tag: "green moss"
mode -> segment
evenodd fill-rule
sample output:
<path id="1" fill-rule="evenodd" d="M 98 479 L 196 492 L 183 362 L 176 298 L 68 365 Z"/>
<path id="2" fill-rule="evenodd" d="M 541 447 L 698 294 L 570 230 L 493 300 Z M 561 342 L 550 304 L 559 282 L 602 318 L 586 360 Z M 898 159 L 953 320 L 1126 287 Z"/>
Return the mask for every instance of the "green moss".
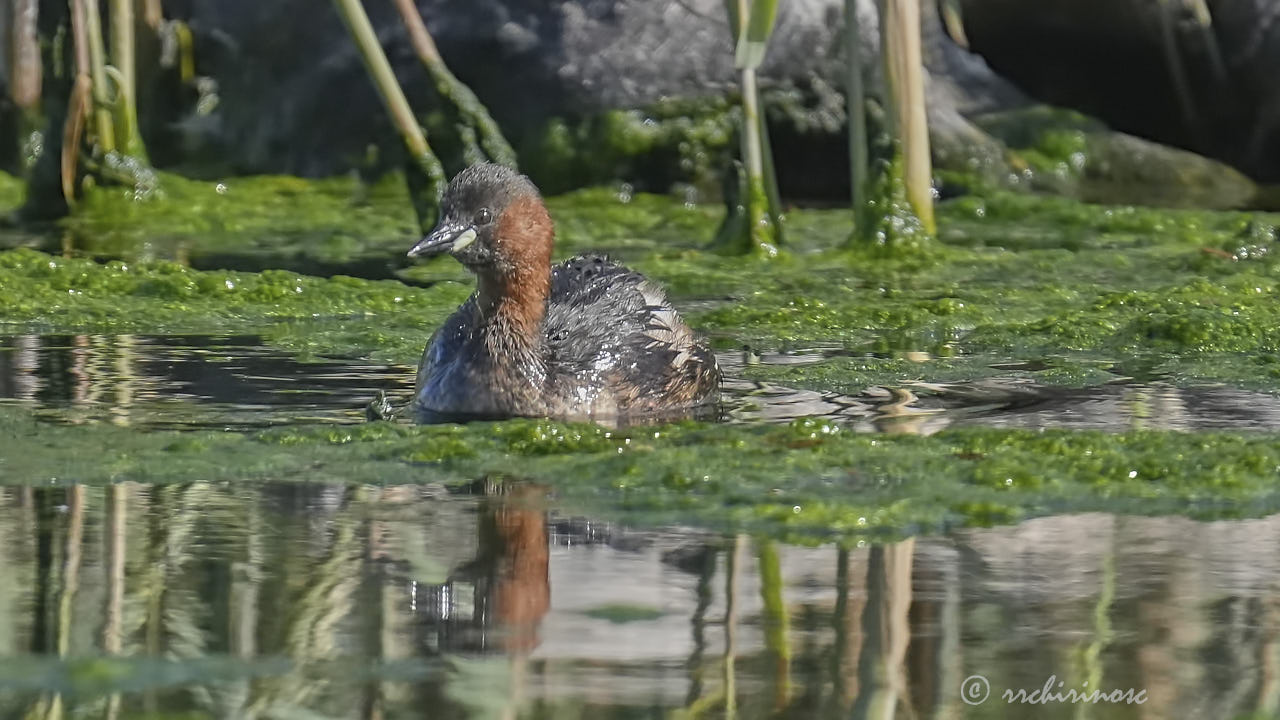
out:
<path id="1" fill-rule="evenodd" d="M 727 99 L 700 102 L 662 101 L 642 110 L 612 110 L 576 121 L 554 118 L 525 142 L 520 155 L 523 169 L 548 193 L 562 192 L 588 184 L 610 183 L 623 178 L 642 178 L 648 189 L 664 190 L 678 182 L 708 189 L 715 187 L 715 179 L 727 161 L 734 136 L 735 116 Z"/>
<path id="2" fill-rule="evenodd" d="M 802 368 L 759 369 L 759 375 L 809 387 L 856 391 L 859 385 L 989 376 L 989 365 L 1054 359 L 1059 367 L 1094 368 L 1085 374 L 1069 371 L 1058 380 L 1077 385 L 1110 365 L 1120 374 L 1157 367 L 1180 383 L 1222 379 L 1251 387 L 1280 388 L 1275 366 L 1252 358 L 1280 354 L 1280 306 L 1273 300 L 1280 274 L 1272 247 L 1277 219 L 1271 215 L 1104 207 L 1016 193 L 991 193 L 940 204 L 941 242 L 907 256 L 841 250 L 850 227 L 846 211 L 794 211 L 787 219 L 793 241 L 788 256 L 769 263 L 717 256 L 704 250 L 722 211 L 643 194 L 626 197 L 600 189 L 550 199 L 558 230 L 558 256 L 589 250 L 608 252 L 656 278 L 719 347 L 771 350 L 823 346 L 842 348 L 853 360 L 835 359 Z M 139 332 L 256 332 L 278 345 L 311 355 L 339 353 L 413 363 L 433 328 L 468 294 L 472 280 L 458 264 L 446 258 L 417 265 L 407 274 L 430 289 L 341 277 L 322 280 L 290 272 L 201 272 L 166 262 L 96 264 L 23 251 L 0 255 L 0 281 L 15 300 L 0 310 L 0 320 L 16 330 Z M 154 232 L 160 219 L 142 205 L 135 220 Z M 331 206 L 310 223 L 347 208 L 350 198 L 328 197 Z M 245 234 L 274 221 L 266 213 L 246 224 Z"/>
<path id="3" fill-rule="evenodd" d="M 967 187 L 1010 187 L 1044 191 L 1085 200 L 1109 203 L 1137 203 L 1168 207 L 1223 208 L 1245 207 L 1255 202 L 1259 190 L 1252 181 L 1228 165 L 1195 154 L 1112 131 L 1099 122 L 1075 112 L 1046 106 L 1033 106 L 977 118 L 977 124 L 1008 147 L 1007 158 L 1011 171 L 1002 179 L 992 179 L 964 167 L 941 173 L 945 185 Z"/>
<path id="4" fill-rule="evenodd" d="M 468 287 L 448 283 L 427 290 L 411 288 L 394 281 L 369 281 L 346 277 L 322 279 L 277 270 L 258 273 L 202 272 L 169 262 L 99 264 L 86 259 L 62 258 L 24 249 L 0 253 L 0 284 L 9 299 L 0 313 L 0 323 L 14 330 L 45 332 L 102 332 L 121 333 L 206 332 L 210 333 L 261 332 L 283 346 L 306 352 L 338 352 L 362 354 L 408 361 L 420 350 L 435 325 L 469 293 Z"/>
<path id="5" fill-rule="evenodd" d="M 657 196 L 596 190 L 549 199 L 560 237 L 557 254 L 605 250 L 654 277 L 720 349 L 826 350 L 804 365 L 747 365 L 741 375 L 791 386 L 846 393 L 911 381 L 952 382 L 1000 376 L 1082 388 L 1129 374 L 1187 385 L 1216 379 L 1240 386 L 1280 389 L 1280 262 L 1272 251 L 1278 218 L 1272 215 L 1101 207 L 1044 197 L 996 192 L 940 204 L 941 237 L 921 253 L 850 252 L 848 211 L 801 210 L 789 214 L 789 253 L 771 263 L 723 257 L 704 251 L 722 211 Z M 565 506 L 646 522 L 695 522 L 719 529 L 755 529 L 797 537 L 905 532 L 1077 509 L 1172 511 L 1211 515 L 1255 514 L 1276 506 L 1271 477 L 1280 463 L 1273 436 L 1224 433 L 1093 433 L 951 430 L 929 437 L 855 435 L 837 426 L 809 420 L 782 427 L 684 424 L 621 430 L 533 421 L 420 428 L 391 424 L 278 430 L 256 435 L 139 433 L 111 428 L 52 427 L 7 410 L 0 427 L 6 451 L 2 475 L 10 482 L 290 478 L 347 482 L 463 482 L 490 475 L 527 477 L 549 483 Z M 413 363 L 438 323 L 471 291 L 468 275 L 448 259 L 421 264 L 411 274 L 430 288 L 340 276 L 324 279 L 287 271 L 200 271 L 165 261 L 97 262 L 21 250 L 0 253 L 1 324 L 12 332 L 253 333 L 300 354 L 339 354 Z M 300 236 L 353 206 L 345 194 L 308 196 L 310 184 L 284 181 L 270 187 L 325 208 L 295 221 Z M 154 208 L 141 203 L 116 219 L 159 234 L 168 198 Z M 279 208 L 255 216 L 246 206 L 239 231 L 266 245 Z M 228 209 L 204 209 L 172 226 L 193 235 Z"/>
<path id="6" fill-rule="evenodd" d="M 134 187 L 102 186 L 88 190 L 73 215 L 61 221 L 66 242 L 79 253 L 100 258 L 181 260 L 203 267 L 282 268 L 317 274 L 354 272 L 388 278 L 417 234 L 417 226 L 402 178 L 391 175 L 370 188 L 350 177 L 319 180 L 266 176 L 200 182 L 162 173 L 158 191 L 140 194 Z"/>
<path id="7" fill-rule="evenodd" d="M 19 178 L 7 173 L 0 172 L 0 209 L 8 211 L 17 209 L 22 203 L 26 195 L 25 183 Z"/>
<path id="8" fill-rule="evenodd" d="M 1280 466 L 1280 448 L 1269 435 L 1245 433 L 1094 432 L 957 429 L 930 436 L 856 434 L 838 425 L 807 419 L 784 426 L 677 425 L 619 430 L 527 420 L 459 426 L 412 427 L 379 423 L 354 428 L 296 428 L 252 434 L 140 432 L 114 427 L 58 426 L 34 423 L 23 412 L 0 409 L 0 436 L 6 442 L 5 483 L 237 481 L 263 479 L 326 482 L 460 483 L 487 476 L 517 477 L 549 485 L 563 511 L 590 513 L 634 523 L 681 522 L 723 531 L 752 531 L 795 539 L 851 538 L 935 530 L 959 524 L 1000 522 L 1052 512 L 1114 510 L 1150 513 L 1179 512 L 1208 517 L 1235 517 L 1274 511 L 1280 504 L 1273 478 Z"/>

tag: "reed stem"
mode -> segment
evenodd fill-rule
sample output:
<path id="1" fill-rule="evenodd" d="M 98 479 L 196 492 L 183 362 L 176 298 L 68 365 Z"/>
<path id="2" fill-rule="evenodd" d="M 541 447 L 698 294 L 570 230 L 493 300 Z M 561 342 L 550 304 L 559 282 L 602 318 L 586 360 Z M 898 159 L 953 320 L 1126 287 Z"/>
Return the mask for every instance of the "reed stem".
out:
<path id="1" fill-rule="evenodd" d="M 334 0 L 335 6 L 348 28 L 391 120 L 398 130 L 414 165 L 425 176 L 426 184 L 424 190 L 429 197 L 423 198 L 414 193 L 413 199 L 420 223 L 426 229 L 433 224 L 438 207 L 430 207 L 428 203 L 438 203 L 446 183 L 443 168 L 429 146 L 425 133 L 419 124 L 395 75 L 360 0 Z"/>
<path id="2" fill-rule="evenodd" d="M 430 75 L 439 94 L 453 103 L 461 115 L 464 126 L 464 143 L 469 136 L 473 146 L 477 135 L 481 148 L 491 161 L 516 168 L 516 154 L 487 110 L 467 85 L 459 80 L 448 68 L 425 24 L 424 20 L 413 0 L 393 0 L 401 16 L 414 51 Z"/>
<path id="3" fill-rule="evenodd" d="M 91 77 L 91 69 L 89 43 L 87 36 L 84 4 L 85 0 L 70 0 L 69 4 L 70 12 L 70 22 L 72 31 L 73 47 L 77 74 L 82 74 L 86 77 Z"/>
<path id="4" fill-rule="evenodd" d="M 12 3 L 11 36 L 10 93 L 15 104 L 24 111 L 36 110 L 41 100 L 42 80 L 42 61 L 37 26 L 39 11 L 37 0 L 17 0 Z"/>
<path id="5" fill-rule="evenodd" d="M 772 256 L 783 240 L 781 203 L 765 125 L 759 99 L 757 69 L 763 60 L 768 39 L 772 32 L 777 10 L 777 0 L 724 0 L 735 45 L 735 63 L 741 74 L 742 121 L 740 135 L 742 171 L 740 191 L 726 192 L 727 215 L 714 244 L 725 250 L 736 253 L 762 251 Z"/>
<path id="6" fill-rule="evenodd" d="M 153 30 L 159 31 L 164 19 L 161 0 L 140 0 L 142 11 L 142 17 L 145 24 Z"/>
<path id="7" fill-rule="evenodd" d="M 903 157 L 903 180 L 907 199 L 928 235 L 936 234 L 932 196 L 930 151 L 924 93 L 923 64 L 920 28 L 919 0 L 883 0 L 881 20 L 882 41 L 888 99 L 886 111 Z"/>
<path id="8" fill-rule="evenodd" d="M 108 87 L 105 53 L 100 12 L 96 0 L 74 0 L 80 7 L 84 14 L 84 26 L 88 39 L 88 51 L 93 92 L 96 143 L 105 152 L 113 152 L 116 148 L 116 138 L 111 109 L 112 105 Z"/>
<path id="9" fill-rule="evenodd" d="M 756 76 L 754 68 L 742 69 L 742 151 L 747 181 L 747 196 L 745 200 L 748 213 L 748 226 L 753 240 L 756 244 L 770 241 L 761 231 L 767 221 L 765 214 L 767 199 L 764 187 L 762 154 Z"/>
<path id="10" fill-rule="evenodd" d="M 869 166 L 869 152 L 863 67 L 860 49 L 861 42 L 860 23 L 857 12 L 857 0 L 845 0 L 845 15 L 846 83 L 846 109 L 849 126 L 849 149 L 851 197 L 854 225 L 854 238 L 865 240 L 870 237 L 870 227 L 868 198 Z"/>
<path id="11" fill-rule="evenodd" d="M 145 161 L 146 153 L 138 128 L 137 111 L 136 49 L 133 6 L 134 0 L 111 0 L 111 36 L 112 66 L 117 70 L 118 86 L 116 112 L 119 130 L 116 139 L 122 151 L 126 154 Z M 95 0 L 90 0 L 90 4 L 94 4 Z"/>

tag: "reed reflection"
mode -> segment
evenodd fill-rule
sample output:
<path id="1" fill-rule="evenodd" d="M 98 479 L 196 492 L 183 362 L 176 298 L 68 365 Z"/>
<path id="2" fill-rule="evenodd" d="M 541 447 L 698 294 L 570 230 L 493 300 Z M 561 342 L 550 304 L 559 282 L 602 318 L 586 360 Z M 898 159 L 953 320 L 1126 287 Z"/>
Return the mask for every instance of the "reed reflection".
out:
<path id="1" fill-rule="evenodd" d="M 801 548 L 747 535 L 724 537 L 687 530 L 641 532 L 549 514 L 544 487 L 480 482 L 470 493 L 430 485 L 385 487 L 278 484 L 145 486 L 127 482 L 107 487 L 4 488 L 0 499 L 0 717 L 123 719 L 140 715 L 265 718 L 305 714 L 351 718 L 473 717 L 876 718 L 1006 716 L 1001 689 L 1039 687 L 1052 675 L 1071 686 L 1143 687 L 1149 700 L 1140 706 L 1090 705 L 1088 717 L 1234 717 L 1276 707 L 1276 598 L 1280 574 L 1280 518 L 1231 523 L 1094 515 L 1048 518 L 1013 527 L 869 546 Z M 988 677 L 994 696 L 977 709 L 960 701 L 959 681 L 974 673 Z M 1080 707 L 1050 704 L 1036 709 L 1045 717 L 1076 717 Z"/>

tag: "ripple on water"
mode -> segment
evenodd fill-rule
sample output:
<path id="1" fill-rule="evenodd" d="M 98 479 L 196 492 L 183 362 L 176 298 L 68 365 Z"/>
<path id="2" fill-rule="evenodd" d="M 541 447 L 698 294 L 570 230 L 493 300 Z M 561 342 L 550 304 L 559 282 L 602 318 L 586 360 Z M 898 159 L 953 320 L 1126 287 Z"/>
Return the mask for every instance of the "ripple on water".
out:
<path id="1" fill-rule="evenodd" d="M 250 336 L 172 335 L 0 335 L 0 402 L 32 407 L 43 420 L 70 423 L 105 422 L 158 429 L 255 428 L 287 424 L 364 422 L 366 406 L 380 389 L 401 404 L 412 398 L 413 369 L 334 357 L 305 361 Z M 726 377 L 722 387 L 721 419 L 727 422 L 786 422 L 807 417 L 839 422 L 856 431 L 929 434 L 948 427 L 967 425 L 1018 428 L 1225 430 L 1232 429 L 1280 430 L 1280 398 L 1273 394 L 1219 386 L 1179 387 L 1159 379 L 1138 381 L 1116 375 L 1113 381 L 1078 389 L 1044 385 L 1025 376 L 1031 365 L 992 363 L 993 377 L 954 383 L 909 382 L 897 387 L 868 387 L 855 395 L 745 379 L 748 364 L 815 369 L 857 355 L 842 349 L 820 348 L 778 353 L 732 352 L 718 355 Z"/>

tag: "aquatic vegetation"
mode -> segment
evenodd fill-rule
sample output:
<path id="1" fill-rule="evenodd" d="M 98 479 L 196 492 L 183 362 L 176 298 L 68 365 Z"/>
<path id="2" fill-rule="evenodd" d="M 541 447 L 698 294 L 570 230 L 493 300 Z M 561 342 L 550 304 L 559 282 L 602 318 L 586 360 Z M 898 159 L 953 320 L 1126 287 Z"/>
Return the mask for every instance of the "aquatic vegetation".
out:
<path id="1" fill-rule="evenodd" d="M 1107 509 L 1147 513 L 1181 512 L 1204 517 L 1232 517 L 1258 514 L 1280 508 L 1280 495 L 1272 480 L 1280 465 L 1280 450 L 1268 435 L 1246 433 L 1096 432 L 960 429 L 929 436 L 856 434 L 826 421 L 800 420 L 785 426 L 732 426 L 689 423 L 621 430 L 529 420 L 461 426 L 408 426 L 383 423 L 345 427 L 302 427 L 247 434 L 216 432 L 140 432 L 109 426 L 64 426 L 33 423 L 23 410 L 0 409 L 0 435 L 6 442 L 3 482 L 10 484 L 225 481 L 265 479 L 303 482 L 467 484 L 478 477 L 545 482 L 562 511 L 643 524 L 682 523 L 723 531 L 751 531 L 808 542 L 835 538 L 854 539 L 934 531 L 957 525 L 1002 522 L 1049 513 Z"/>
<path id="2" fill-rule="evenodd" d="M 447 182 L 443 167 L 428 143 L 426 135 L 414 114 L 389 62 L 360 0 L 335 0 L 334 5 L 346 24 L 389 116 L 401 136 L 411 163 L 406 170 L 411 180 L 420 174 L 423 184 L 419 192 L 410 192 L 420 229 L 425 232 L 435 225 L 439 199 Z"/>
<path id="3" fill-rule="evenodd" d="M 740 72 L 741 111 L 740 138 L 740 161 L 725 180 L 725 200 L 727 216 L 715 240 L 716 249 L 736 254 L 759 253 L 772 257 L 783 243 L 783 216 L 766 124 L 762 113 L 756 72 L 764 59 L 769 38 L 772 34 L 777 14 L 778 0 L 726 0 L 725 4 L 735 48 L 735 66 Z"/>
<path id="4" fill-rule="evenodd" d="M 1273 215 L 1097 206 L 1007 191 L 964 197 L 939 205 L 945 228 L 929 255 L 886 256 L 873 250 L 844 250 L 849 215 L 836 210 L 797 210 L 788 219 L 795 237 L 785 261 L 751 263 L 701 250 L 717 219 L 716 209 L 651 195 L 592 190 L 549 199 L 561 257 L 591 249 L 609 253 L 662 282 L 696 328 L 709 333 L 718 348 L 797 349 L 817 346 L 842 348 L 867 366 L 836 382 L 839 387 L 950 377 L 965 368 L 984 378 L 990 363 L 1061 358 L 1067 363 L 1105 361 L 1119 374 L 1158 371 L 1184 383 L 1213 378 L 1256 387 L 1280 387 L 1268 359 L 1280 352 L 1275 292 L 1277 255 L 1269 251 L 1280 219 Z M 1 256 L 0 285 L 22 289 L 0 318 L 12 328 L 199 331 L 216 328 L 261 332 L 285 347 L 414 363 L 430 331 L 465 295 L 467 277 L 453 262 L 432 262 L 404 270 L 401 258 L 415 228 L 400 185 L 392 178 L 363 193 L 353 180 L 305 181 L 286 178 L 246 178 L 214 183 L 165 177 L 165 196 L 119 204 L 121 189 L 97 188 L 65 226 L 93 256 L 127 258 L 128 273 L 86 260 L 65 260 L 28 251 Z M 185 258 L 202 267 L 290 267 L 291 272 L 246 273 L 200 272 L 172 264 L 140 262 L 150 257 Z M 809 387 L 835 379 L 841 360 L 786 371 L 789 381 Z M 316 280 L 297 271 L 357 273 L 375 278 L 401 276 L 430 289 L 352 279 Z M 288 300 L 225 289 L 227 282 L 289 289 Z M 880 359 L 908 352 L 928 354 L 923 362 L 886 363 Z M 771 376 L 777 368 L 751 367 L 747 375 Z"/>
<path id="5" fill-rule="evenodd" d="M 1266 389 L 1280 388 L 1280 320 L 1273 215 L 1105 207 L 999 191 L 939 204 L 944 226 L 934 253 L 902 256 L 847 249 L 848 211 L 804 210 L 792 212 L 793 252 L 774 262 L 747 262 L 700 249 L 718 211 L 656 196 L 596 190 L 550 199 L 564 256 L 590 248 L 608 251 L 664 283 L 692 323 L 728 353 L 828 349 L 810 363 L 743 365 L 742 377 L 852 395 L 874 386 L 1014 377 L 1052 386 L 1089 387 L 1130 375 L 1188 385 L 1213 380 Z M 686 424 L 620 430 L 532 421 L 424 428 L 384 423 L 272 430 L 260 433 L 167 433 L 35 423 L 24 409 L 3 411 L 4 475 L 7 482 L 289 478 L 361 482 L 443 482 L 461 485 L 485 476 L 533 478 L 547 483 L 563 507 L 641 522 L 683 522 L 812 538 L 915 531 L 1077 509 L 1232 515 L 1261 513 L 1276 505 L 1269 478 L 1280 463 L 1268 434 L 1130 431 L 1120 434 L 953 429 L 929 437 L 860 435 L 816 419 L 781 427 Z M 448 263 L 428 263 L 405 274 L 428 287 L 347 277 L 321 279 L 290 271 L 195 270 L 170 261 L 69 259 L 22 248 L 0 253 L 1 327 L 14 332 L 246 332 L 300 355 L 371 357 L 412 365 L 431 331 L 470 292 Z M 308 182 L 265 178 L 227 181 L 225 193 L 195 181 L 166 182 L 166 196 L 124 206 L 86 198 L 86 210 L 66 227 L 92 233 L 128 222 L 147 232 L 199 243 L 202 236 L 266 248 L 275 240 L 290 249 L 324 244 L 317 232 L 350 237 L 354 257 L 401 251 L 412 220 L 405 210 L 377 219 L 401 195 L 394 183 L 376 188 L 363 206 L 351 181 Z"/>
<path id="6" fill-rule="evenodd" d="M 487 160 L 515 168 L 516 154 L 487 110 L 471 90 L 450 71 L 439 52 L 419 10 L 413 0 L 396 0 L 396 5 L 416 54 L 430 75 L 441 98 L 446 99 L 455 107 L 459 117 L 458 132 L 463 143 L 463 157 L 469 165 Z"/>
<path id="7" fill-rule="evenodd" d="M 0 285 L 10 299 L 0 319 L 0 327 L 101 332 L 214 332 L 263 331 L 285 346 L 304 352 L 348 351 L 360 346 L 372 355 L 408 358 L 416 354 L 439 317 L 463 300 L 469 291 L 461 285 L 443 284 L 430 290 L 411 288 L 394 281 L 375 282 L 340 276 L 324 280 L 275 269 L 253 274 L 228 271 L 201 272 L 170 262 L 133 264 L 116 261 L 102 266 L 89 260 L 59 258 L 24 249 L 0 253 Z"/>
<path id="8" fill-rule="evenodd" d="M 417 233 L 416 221 L 402 179 L 392 177 L 366 187 L 351 178 L 312 180 L 274 176 L 207 181 L 162 174 L 163 192 L 139 196 L 132 188 L 98 187 L 86 193 L 74 215 L 61 221 L 74 251 L 95 257 L 134 261 L 146 259 L 185 260 L 197 266 L 296 269 L 317 274 L 361 272 L 366 275 L 381 266 L 381 276 L 388 277 Z"/>
<path id="9" fill-rule="evenodd" d="M 894 156 L 884 171 L 891 176 L 890 184 L 901 183 L 906 199 L 926 234 L 936 233 L 931 182 L 932 174 L 924 93 L 924 70 L 921 44 L 919 0 L 885 0 L 879 4 L 881 39 L 886 95 L 884 99 L 888 130 L 894 145 Z"/>

